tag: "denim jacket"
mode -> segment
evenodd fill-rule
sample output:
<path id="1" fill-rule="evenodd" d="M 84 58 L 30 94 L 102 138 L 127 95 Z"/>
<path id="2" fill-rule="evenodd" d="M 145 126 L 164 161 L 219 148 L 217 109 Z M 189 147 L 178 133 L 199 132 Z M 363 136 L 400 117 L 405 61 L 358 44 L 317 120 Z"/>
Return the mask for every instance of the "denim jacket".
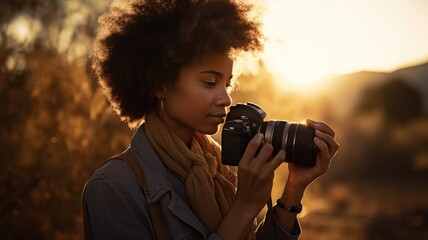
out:
<path id="1" fill-rule="evenodd" d="M 140 126 L 131 141 L 131 145 L 128 149 L 133 156 L 137 158 L 143 169 L 145 180 L 144 194 L 140 190 L 137 177 L 127 163 L 119 160 L 113 160 L 108 162 L 95 171 L 84 187 L 82 198 L 82 206 L 85 234 L 86 239 L 153 239 L 153 228 L 149 213 L 148 204 L 158 201 L 165 221 L 172 239 L 222 239 L 218 234 L 210 232 L 198 218 L 191 209 L 184 184 L 177 175 L 164 166 L 162 161 L 152 147 L 145 134 L 144 127 Z M 290 235 L 281 228 L 272 211 L 268 211 L 265 219 L 259 226 L 256 233 L 257 239 L 275 239 L 277 233 L 277 239 L 297 239 L 300 234 L 300 227 L 297 221 Z"/>

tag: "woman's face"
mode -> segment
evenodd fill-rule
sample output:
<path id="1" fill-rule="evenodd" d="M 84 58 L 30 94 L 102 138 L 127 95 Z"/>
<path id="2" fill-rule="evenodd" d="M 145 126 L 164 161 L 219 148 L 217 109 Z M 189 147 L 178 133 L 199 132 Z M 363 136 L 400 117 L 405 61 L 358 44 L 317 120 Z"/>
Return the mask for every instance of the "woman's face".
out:
<path id="1" fill-rule="evenodd" d="M 167 90 L 164 94 L 164 110 L 161 109 L 165 123 L 186 143 L 190 143 L 194 133 L 196 131 L 206 134 L 212 134 L 216 133 L 220 124 L 223 123 L 226 115 L 226 108 L 230 106 L 232 101 L 228 91 L 231 83 L 233 62 L 227 55 L 219 54 L 212 54 L 204 57 L 196 63 L 184 68 L 180 72 L 179 77 L 173 90 Z"/>

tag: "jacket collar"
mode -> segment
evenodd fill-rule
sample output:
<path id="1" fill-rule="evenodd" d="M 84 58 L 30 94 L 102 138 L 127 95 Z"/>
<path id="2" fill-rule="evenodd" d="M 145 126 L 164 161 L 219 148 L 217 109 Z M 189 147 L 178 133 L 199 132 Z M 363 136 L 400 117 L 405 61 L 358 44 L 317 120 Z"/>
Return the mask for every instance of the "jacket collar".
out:
<path id="1" fill-rule="evenodd" d="M 144 175 L 145 185 L 145 189 L 144 189 L 147 200 L 149 204 L 153 203 L 159 200 L 160 197 L 172 189 L 172 187 L 168 180 L 167 170 L 163 163 L 151 145 L 147 137 L 144 129 L 144 125 L 141 125 L 138 129 L 134 135 L 131 140 L 131 152 L 133 156 L 137 158 L 141 165 Z"/>

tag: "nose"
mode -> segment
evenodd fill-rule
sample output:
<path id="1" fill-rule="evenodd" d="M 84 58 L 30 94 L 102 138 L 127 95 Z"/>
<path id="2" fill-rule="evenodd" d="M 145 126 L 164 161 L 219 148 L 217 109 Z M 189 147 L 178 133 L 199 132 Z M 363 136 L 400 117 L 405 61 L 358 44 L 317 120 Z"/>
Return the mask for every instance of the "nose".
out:
<path id="1" fill-rule="evenodd" d="M 228 107 L 231 106 L 232 102 L 232 99 L 227 89 L 228 88 L 221 88 L 221 90 L 218 95 L 216 100 L 216 104 L 220 106 Z"/>

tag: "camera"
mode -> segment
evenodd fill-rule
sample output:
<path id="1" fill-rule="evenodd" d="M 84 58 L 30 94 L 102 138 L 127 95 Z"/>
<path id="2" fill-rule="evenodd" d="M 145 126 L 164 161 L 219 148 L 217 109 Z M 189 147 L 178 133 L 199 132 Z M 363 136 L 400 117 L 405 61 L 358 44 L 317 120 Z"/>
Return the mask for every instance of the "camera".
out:
<path id="1" fill-rule="evenodd" d="M 263 134 L 265 138 L 265 143 L 270 143 L 273 147 L 273 155 L 276 155 L 280 149 L 285 149 L 286 153 L 286 162 L 292 163 L 308 167 L 313 167 L 316 162 L 316 156 L 319 151 L 313 140 L 315 136 L 315 130 L 304 124 L 286 121 L 274 120 L 263 121 L 266 116 L 265 110 L 253 103 L 239 103 L 231 107 L 222 130 L 222 164 L 228 165 L 237 166 L 245 151 L 250 140 L 259 132 Z"/>

